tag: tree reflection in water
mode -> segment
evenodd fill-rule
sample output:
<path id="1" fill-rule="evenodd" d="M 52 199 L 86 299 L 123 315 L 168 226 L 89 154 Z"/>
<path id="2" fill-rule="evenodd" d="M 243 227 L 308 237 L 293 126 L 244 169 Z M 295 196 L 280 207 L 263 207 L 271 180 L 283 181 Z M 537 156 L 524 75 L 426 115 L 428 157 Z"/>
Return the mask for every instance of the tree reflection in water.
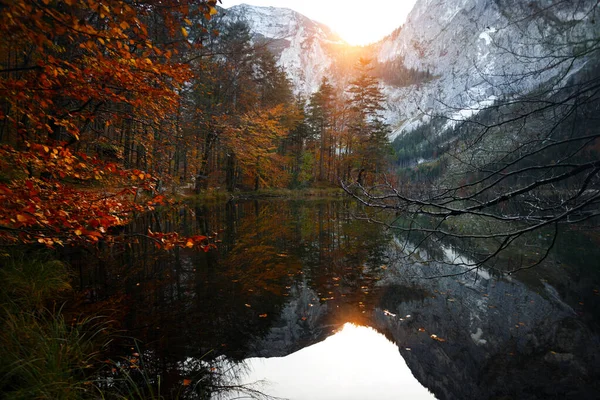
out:
<path id="1" fill-rule="evenodd" d="M 578 398 L 594 398 L 600 381 L 598 325 L 598 271 L 590 267 L 595 255 L 586 247 L 590 255 L 582 262 L 579 255 L 555 254 L 552 265 L 511 278 L 497 277 L 482 271 L 445 279 L 422 279 L 426 277 L 454 271 L 450 266 L 420 263 L 418 259 L 400 264 L 394 254 L 393 235 L 379 226 L 353 219 L 354 204 L 342 201 L 250 201 L 206 207 L 199 205 L 146 215 L 127 228 L 125 234 L 142 233 L 152 230 L 175 230 L 187 235 L 198 234 L 213 235 L 219 250 L 204 253 L 189 249 L 159 250 L 143 238 L 130 247 L 112 247 L 93 257 L 73 257 L 70 263 L 81 266 L 80 288 L 90 294 L 88 307 L 113 311 L 126 337 L 139 339 L 139 349 L 125 338 L 114 345 L 110 357 L 117 360 L 139 351 L 145 363 L 138 380 L 156 385 L 159 375 L 163 389 L 171 393 L 183 393 L 184 398 L 207 398 L 224 388 L 228 389 L 243 367 L 242 360 L 253 357 L 282 357 L 322 341 L 347 322 L 374 327 L 394 343 L 416 378 L 439 398 L 454 399 L 507 397 L 518 398 L 562 398 L 577 394 Z M 450 243 L 438 251 L 453 251 Z"/>

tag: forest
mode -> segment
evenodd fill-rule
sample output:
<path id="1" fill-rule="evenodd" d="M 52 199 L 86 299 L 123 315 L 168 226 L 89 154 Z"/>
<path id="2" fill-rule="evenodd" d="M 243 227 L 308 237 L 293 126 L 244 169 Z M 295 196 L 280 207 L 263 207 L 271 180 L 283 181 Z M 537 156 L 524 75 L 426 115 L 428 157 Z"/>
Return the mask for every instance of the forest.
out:
<path id="1" fill-rule="evenodd" d="M 290 84 L 265 43 L 254 43 L 245 21 L 220 22 L 215 1 L 159 6 L 150 1 L 131 6 L 128 2 L 46 1 L 2 5 L 7 23 L 2 25 L 2 104 L 0 134 L 2 145 L 2 240 L 48 244 L 100 239 L 111 227 L 125 224 L 127 213 L 164 202 L 164 193 L 175 193 L 179 188 L 192 187 L 195 193 L 222 187 L 228 191 L 337 185 L 338 179 L 373 179 L 377 173 L 384 172 L 389 149 L 386 136 L 388 129 L 380 116 L 383 99 L 368 59 L 357 62 L 356 77 L 345 90 L 336 89 L 324 78 L 319 90 L 308 99 L 295 98 Z M 95 202 L 100 191 L 110 194 Z"/>
<path id="2" fill-rule="evenodd" d="M 59 310 L 66 298 L 79 295 L 71 289 L 72 270 L 59 260 L 77 249 L 95 252 L 148 240 L 161 250 L 192 249 L 205 253 L 219 246 L 215 235 L 205 232 L 186 235 L 159 225 L 144 232 L 131 232 L 127 226 L 142 215 L 179 203 L 181 197 L 226 192 L 231 196 L 260 189 L 336 188 L 340 179 L 353 179 L 372 185 L 387 169 L 391 151 L 387 137 L 388 129 L 380 115 L 383 99 L 369 59 L 357 59 L 354 77 L 345 88 L 336 88 L 324 77 L 319 90 L 306 100 L 294 95 L 291 84 L 264 42 L 254 40 L 245 21 L 222 21 L 216 1 L 145 0 L 134 2 L 123 0 L 12 0 L 0 2 L 0 252 L 2 259 L 1 321 L 9 328 L 0 337 L 2 348 L 0 390 L 11 398 L 78 398 L 87 392 L 85 385 L 98 366 L 93 343 L 106 327 L 85 316 L 74 328 L 65 319 L 76 310 Z M 52 348 L 55 335 L 69 345 L 36 354 L 34 348 L 44 343 Z M 21 337 L 36 337 L 27 344 Z M 54 370 L 44 359 L 53 360 Z"/>
<path id="3" fill-rule="evenodd" d="M 522 67 L 520 71 L 479 77 L 489 86 L 485 106 L 468 109 L 447 107 L 446 114 L 416 108 L 425 122 L 388 140 L 394 129 L 385 119 L 389 92 L 436 83 L 443 78 L 435 69 L 408 67 L 403 56 L 382 63 L 366 48 L 346 50 L 339 72 L 353 65 L 348 77 L 324 77 L 311 95 L 298 94 L 275 55 L 283 43 L 253 36 L 247 20 L 224 18 L 220 0 L 0 0 L 0 323 L 0 398 L 83 399 L 207 398 L 231 388 L 228 360 L 241 361 L 253 337 L 267 334 L 295 290 L 314 290 L 314 305 L 338 304 L 358 321 L 378 320 L 364 308 L 379 309 L 377 293 L 389 303 L 428 299 L 440 295 L 405 282 L 382 289 L 379 283 L 392 263 L 391 249 L 414 269 L 436 270 L 432 278 L 475 276 L 474 287 L 481 270 L 504 277 L 536 267 L 546 268 L 565 241 L 597 245 L 600 196 L 600 136 L 597 130 L 599 45 L 597 27 L 583 26 L 597 11 L 597 3 L 577 22 L 555 22 L 565 3 L 546 10 L 493 3 L 529 17 L 509 15 L 520 40 L 495 44 L 496 57 Z M 283 193 L 300 197 L 321 192 L 336 199 L 316 199 L 310 206 L 290 201 L 283 204 L 260 202 Z M 176 354 L 160 354 L 178 339 L 185 337 Z M 170 324 L 180 330 L 172 337 L 157 330 Z M 263 394 L 249 387 L 234 388 L 259 399 Z M 311 320 L 308 310 L 296 322 L 304 329 Z M 426 45 L 413 41 L 419 57 L 426 57 Z M 446 339 L 436 333 L 426 336 L 442 347 Z M 131 337 L 123 334 L 128 323 L 139 328 Z M 153 341 L 142 345 L 135 334 Z M 447 291 L 445 306 L 455 301 Z M 385 307 L 385 317 L 397 316 Z M 426 330 L 414 325 L 414 335 Z M 390 37 L 402 35 L 400 27 Z"/>

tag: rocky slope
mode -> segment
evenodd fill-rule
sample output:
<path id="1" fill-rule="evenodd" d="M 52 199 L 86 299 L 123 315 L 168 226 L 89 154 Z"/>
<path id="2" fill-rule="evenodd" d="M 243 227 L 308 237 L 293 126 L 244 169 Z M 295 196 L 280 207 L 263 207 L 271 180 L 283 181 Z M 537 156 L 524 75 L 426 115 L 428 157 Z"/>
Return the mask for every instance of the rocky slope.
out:
<path id="1" fill-rule="evenodd" d="M 307 95 L 317 90 L 323 76 L 332 76 L 332 70 L 338 48 L 346 46 L 345 42 L 328 27 L 312 20 L 295 11 L 284 8 L 251 6 L 243 4 L 224 10 L 225 21 L 239 19 L 247 21 L 257 42 L 266 42 L 278 59 L 278 65 L 284 68 L 297 94 Z"/>
<path id="2" fill-rule="evenodd" d="M 592 22 L 595 14 L 586 12 L 594 5 L 588 0 L 575 3 L 565 2 L 550 7 L 543 0 L 526 4 L 515 0 L 419 0 L 401 28 L 379 42 L 366 48 L 353 48 L 345 43 L 327 27 L 288 9 L 242 5 L 226 9 L 226 18 L 242 18 L 248 21 L 258 40 L 267 40 L 293 83 L 296 93 L 306 96 L 316 90 L 324 75 L 341 85 L 347 80 L 352 60 L 360 55 L 370 57 L 381 63 L 391 63 L 400 60 L 404 67 L 432 73 L 434 79 L 403 87 L 383 85 L 387 98 L 386 120 L 393 128 L 392 138 L 429 121 L 431 115 L 440 114 L 459 121 L 477 114 L 481 109 L 490 106 L 497 98 L 526 92 L 566 72 L 571 76 L 585 64 L 585 57 L 579 58 L 572 64 L 553 64 L 552 60 L 569 55 L 572 49 L 569 44 L 573 37 L 596 37 L 598 28 Z M 449 121 L 446 127 L 454 126 L 455 122 Z"/>
<path id="3" fill-rule="evenodd" d="M 459 121 L 471 117 L 492 104 L 496 99 L 522 95 L 547 83 L 562 85 L 586 63 L 586 57 L 573 57 L 574 43 L 597 37 L 598 30 L 592 22 L 596 9 L 590 1 L 552 5 L 547 2 L 532 2 L 527 4 L 510 0 L 418 0 L 399 35 L 387 38 L 378 44 L 375 53 L 380 62 L 402 58 L 406 67 L 430 71 L 437 77 L 426 84 L 401 88 L 385 88 L 388 95 L 388 121 L 394 124 L 396 135 L 427 122 L 431 114 L 441 114 Z M 446 127 L 455 125 L 452 121 Z"/>

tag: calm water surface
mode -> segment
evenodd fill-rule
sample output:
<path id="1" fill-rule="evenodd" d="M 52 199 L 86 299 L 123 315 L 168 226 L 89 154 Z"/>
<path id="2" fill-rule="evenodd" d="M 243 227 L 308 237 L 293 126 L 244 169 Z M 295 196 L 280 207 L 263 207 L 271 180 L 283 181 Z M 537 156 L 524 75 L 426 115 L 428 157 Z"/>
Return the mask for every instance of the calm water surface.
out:
<path id="1" fill-rule="evenodd" d="M 113 346 L 113 357 L 127 359 L 134 353 L 141 353 L 144 373 L 139 380 L 160 380 L 167 397 L 176 393 L 188 398 L 245 398 L 256 389 L 270 395 L 299 399 L 501 399 L 596 398 L 600 392 L 599 281 L 598 237 L 581 232 L 565 236 L 547 266 L 515 277 L 497 277 L 484 270 L 451 278 L 423 279 L 434 275 L 455 271 L 457 267 L 400 261 L 396 237 L 379 226 L 351 218 L 358 211 L 350 201 L 278 201 L 232 202 L 216 206 L 191 206 L 144 217 L 128 228 L 126 233 L 176 230 L 186 235 L 211 234 L 219 249 L 205 253 L 184 248 L 164 253 L 142 238 L 135 246 L 107 249 L 90 257 L 73 256 L 71 262 L 81 269 L 80 286 L 91 309 L 110 310 L 124 332 L 124 339 Z M 248 384 L 245 394 L 228 390 L 233 384 Z"/>

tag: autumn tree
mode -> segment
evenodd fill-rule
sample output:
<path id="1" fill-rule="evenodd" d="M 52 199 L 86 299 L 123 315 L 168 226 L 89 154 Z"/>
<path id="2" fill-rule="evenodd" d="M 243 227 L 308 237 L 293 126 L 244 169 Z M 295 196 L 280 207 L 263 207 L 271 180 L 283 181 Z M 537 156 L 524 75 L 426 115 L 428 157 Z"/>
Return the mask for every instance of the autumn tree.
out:
<path id="1" fill-rule="evenodd" d="M 251 35 L 248 24 L 242 20 L 220 22 L 214 26 L 220 33 L 218 39 L 213 41 L 208 55 L 194 66 L 195 77 L 190 95 L 195 106 L 193 126 L 201 137 L 200 142 L 201 149 L 200 164 L 196 180 L 196 192 L 206 188 L 211 175 L 217 184 L 225 183 L 228 190 L 233 190 L 242 182 L 247 187 L 258 187 L 264 181 L 265 171 L 271 170 L 275 158 L 281 170 L 285 162 L 281 156 L 275 157 L 281 140 L 288 132 L 286 126 L 290 126 L 287 114 L 293 114 L 291 86 L 283 70 L 276 65 L 275 59 L 263 43 L 256 42 Z M 248 157 L 253 157 L 253 162 L 248 161 Z"/>
<path id="2" fill-rule="evenodd" d="M 325 180 L 325 159 L 328 154 L 328 147 L 331 148 L 330 144 L 331 140 L 332 131 L 334 123 L 334 105 L 335 97 L 334 88 L 326 77 L 323 78 L 318 90 L 311 95 L 308 107 L 308 122 L 312 128 L 315 139 L 315 143 L 318 144 L 318 149 L 314 152 L 318 154 L 318 171 L 315 175 L 319 181 Z"/>
<path id="3" fill-rule="evenodd" d="M 290 181 L 290 187 L 296 188 L 308 185 L 312 179 L 313 175 L 313 162 L 312 155 L 306 147 L 307 140 L 311 137 L 312 132 L 306 113 L 306 103 L 304 99 L 298 98 L 295 103 L 295 113 L 291 114 L 295 116 L 296 120 L 283 143 L 283 154 L 288 156 L 289 173 L 291 174 Z"/>
<path id="4" fill-rule="evenodd" d="M 74 240 L 97 240 L 107 234 L 112 226 L 125 224 L 132 210 L 146 207 L 133 202 L 138 199 L 136 187 L 141 181 L 146 189 L 153 190 L 161 176 L 172 171 L 172 147 L 164 147 L 177 133 L 175 119 L 180 89 L 191 76 L 188 67 L 179 56 L 190 44 L 186 37 L 193 24 L 188 16 L 198 14 L 210 18 L 216 11 L 216 1 L 142 1 L 133 3 L 122 0 L 41 0 L 37 1 L 0 1 L 0 127 L 2 178 L 0 186 L 0 233 L 3 241 L 18 242 L 62 243 Z M 113 185 L 125 185 L 125 190 L 102 195 L 93 191 L 82 191 L 69 186 L 108 181 L 109 177 L 119 179 Z"/>

